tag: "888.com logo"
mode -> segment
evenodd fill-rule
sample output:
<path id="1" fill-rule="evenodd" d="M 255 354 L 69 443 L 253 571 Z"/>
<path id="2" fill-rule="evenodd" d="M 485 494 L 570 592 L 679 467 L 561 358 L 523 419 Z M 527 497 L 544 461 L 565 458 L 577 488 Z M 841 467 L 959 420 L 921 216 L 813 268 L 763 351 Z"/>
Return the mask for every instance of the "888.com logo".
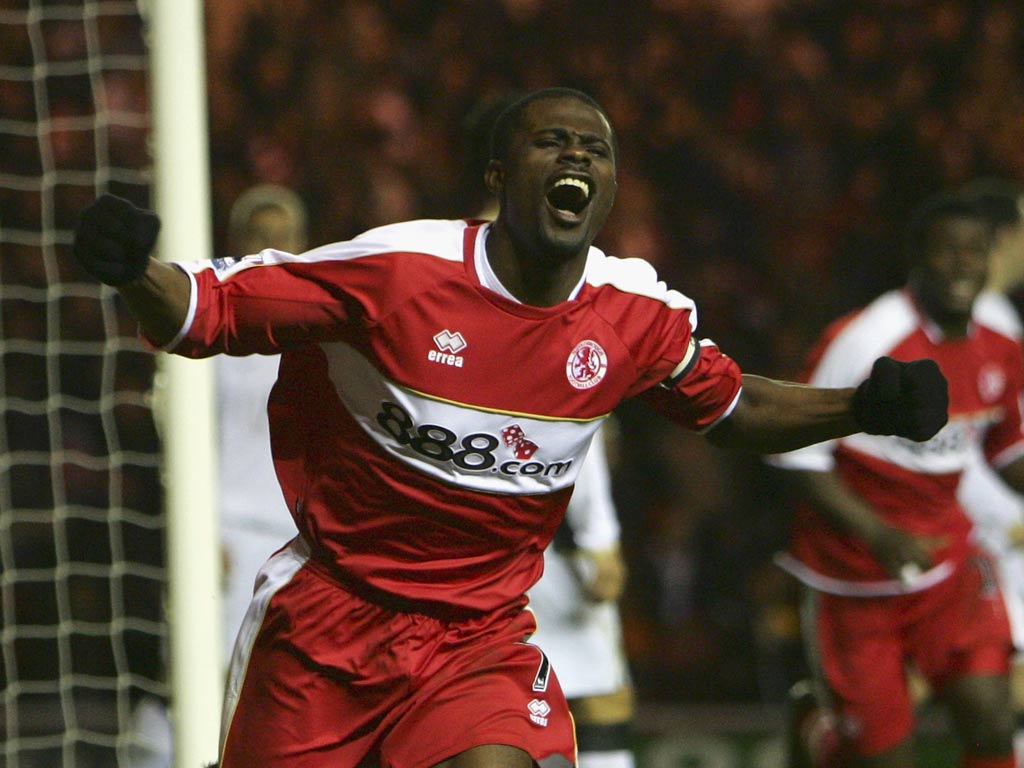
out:
<path id="1" fill-rule="evenodd" d="M 502 438 L 486 432 L 475 432 L 461 437 L 452 430 L 440 424 L 416 424 L 403 406 L 391 401 L 382 401 L 375 420 L 399 445 L 410 449 L 421 457 L 438 462 L 449 462 L 464 471 L 490 471 L 512 476 L 560 476 L 571 468 L 573 459 L 552 462 L 528 461 L 539 448 L 536 444 L 527 439 L 519 424 L 513 424 L 501 430 Z M 500 462 L 499 451 L 506 451 L 514 457 Z"/>

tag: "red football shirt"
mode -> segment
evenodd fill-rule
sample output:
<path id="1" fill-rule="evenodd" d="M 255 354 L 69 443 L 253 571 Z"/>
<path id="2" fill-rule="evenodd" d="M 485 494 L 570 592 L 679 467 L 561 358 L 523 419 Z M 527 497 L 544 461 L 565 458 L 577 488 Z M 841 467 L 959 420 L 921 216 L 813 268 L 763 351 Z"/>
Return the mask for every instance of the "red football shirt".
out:
<path id="1" fill-rule="evenodd" d="M 623 399 L 639 394 L 682 425 L 703 431 L 731 411 L 740 391 L 740 371 L 712 343 L 695 341 L 696 312 L 692 301 L 662 284 L 646 261 L 613 258 L 591 248 L 584 276 L 570 300 L 546 309 L 522 304 L 482 285 L 487 224 L 433 220 L 392 225 L 296 256 L 270 250 L 244 259 L 181 264 L 194 283 L 187 322 L 168 349 L 183 355 L 282 353 L 280 372 L 269 402 L 272 453 L 285 498 L 315 560 L 344 581 L 414 600 L 473 610 L 490 610 L 519 602 L 541 573 L 543 552 L 564 512 L 578 468 L 600 423 Z"/>
<path id="2" fill-rule="evenodd" d="M 930 440 L 920 443 L 901 438 L 857 434 L 778 456 L 774 460 L 783 467 L 836 472 L 890 524 L 915 534 L 948 537 L 948 545 L 936 554 L 937 566 L 909 586 L 891 579 L 862 542 L 831 527 L 809 508 L 798 511 L 791 547 L 792 558 L 781 563 L 810 585 L 828 592 L 863 596 L 891 594 L 925 588 L 948 575 L 965 552 L 971 523 L 956 498 L 957 484 L 972 452 L 980 448 L 993 466 L 1005 465 L 1024 452 L 1018 399 L 1022 388 L 1022 360 L 1018 342 L 982 322 L 973 321 L 966 339 L 948 339 L 918 310 L 909 292 L 900 290 L 883 295 L 863 309 L 840 320 L 827 329 L 812 355 L 808 383 L 825 387 L 853 387 L 869 375 L 874 360 L 883 354 L 902 360 L 933 358 L 949 381 L 949 422 Z"/>

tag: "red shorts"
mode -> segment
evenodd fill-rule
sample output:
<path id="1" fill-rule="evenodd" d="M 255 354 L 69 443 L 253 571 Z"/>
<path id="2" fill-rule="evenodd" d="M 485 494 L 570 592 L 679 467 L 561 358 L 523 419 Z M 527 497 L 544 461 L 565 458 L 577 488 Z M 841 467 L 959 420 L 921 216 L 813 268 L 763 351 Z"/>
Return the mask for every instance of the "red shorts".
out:
<path id="1" fill-rule="evenodd" d="M 326 766 L 353 768 L 365 762 L 388 768 L 426 768 L 477 745 L 510 744 L 528 752 L 539 765 L 563 768 L 576 764 L 573 722 L 559 684 L 541 650 L 523 641 L 536 627 L 531 613 L 518 610 L 457 621 L 392 610 L 351 594 L 307 563 L 300 544 L 277 554 L 260 572 L 256 594 L 237 643 L 225 705 L 221 768 L 301 768 Z"/>
<path id="2" fill-rule="evenodd" d="M 814 592 L 816 633 L 810 642 L 813 659 L 832 693 L 841 728 L 859 754 L 874 755 L 901 743 L 913 730 L 913 707 L 907 686 L 907 664 L 911 661 L 937 691 L 950 679 L 970 675 L 1008 674 L 1012 649 L 1009 623 L 993 566 L 985 555 L 975 552 L 951 577 L 922 592 L 892 597 L 854 598 Z"/>

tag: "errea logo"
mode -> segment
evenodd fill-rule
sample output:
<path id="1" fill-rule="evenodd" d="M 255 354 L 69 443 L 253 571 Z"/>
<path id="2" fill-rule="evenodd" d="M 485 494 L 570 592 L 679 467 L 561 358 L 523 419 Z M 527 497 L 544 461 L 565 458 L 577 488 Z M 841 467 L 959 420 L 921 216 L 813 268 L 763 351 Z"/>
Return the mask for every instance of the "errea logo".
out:
<path id="1" fill-rule="evenodd" d="M 458 353 L 465 349 L 468 345 L 461 333 L 457 331 L 453 333 L 445 329 L 433 336 L 433 340 L 437 348 L 428 351 L 428 360 L 439 363 L 462 368 L 464 360 Z"/>
<path id="2" fill-rule="evenodd" d="M 548 717 L 552 710 L 549 704 L 545 701 L 541 699 L 533 699 L 528 703 L 527 708 L 529 712 L 529 719 L 537 725 L 544 726 L 548 726 Z"/>

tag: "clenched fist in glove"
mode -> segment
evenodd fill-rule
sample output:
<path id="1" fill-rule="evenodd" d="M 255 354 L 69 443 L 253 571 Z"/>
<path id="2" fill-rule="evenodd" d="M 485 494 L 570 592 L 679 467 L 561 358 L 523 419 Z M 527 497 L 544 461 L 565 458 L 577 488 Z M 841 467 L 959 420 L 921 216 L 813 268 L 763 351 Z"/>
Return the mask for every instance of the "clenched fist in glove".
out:
<path id="1" fill-rule="evenodd" d="M 73 251 L 75 258 L 88 273 L 107 285 L 120 286 L 138 279 L 145 271 L 160 228 L 160 220 L 154 213 L 137 207 L 127 200 L 110 194 L 104 194 L 82 212 L 75 233 Z"/>
<path id="2" fill-rule="evenodd" d="M 870 376 L 858 386 L 854 397 L 853 408 L 854 417 L 863 431 L 870 434 L 895 435 L 918 441 L 928 440 L 944 426 L 948 418 L 948 384 L 937 364 L 929 359 L 901 362 L 889 357 L 881 357 L 875 361 Z"/>

